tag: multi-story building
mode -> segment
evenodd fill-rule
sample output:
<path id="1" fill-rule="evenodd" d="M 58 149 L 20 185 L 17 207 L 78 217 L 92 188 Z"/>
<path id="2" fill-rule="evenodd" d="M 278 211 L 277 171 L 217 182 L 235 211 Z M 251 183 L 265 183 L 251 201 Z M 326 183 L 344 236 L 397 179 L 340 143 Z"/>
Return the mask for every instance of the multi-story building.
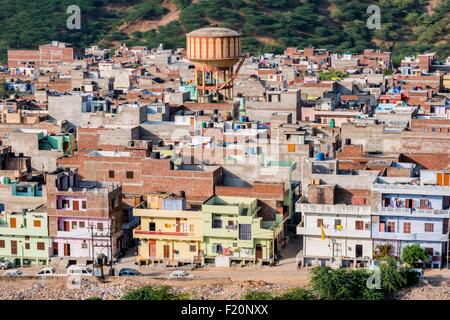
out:
<path id="1" fill-rule="evenodd" d="M 372 220 L 372 232 L 374 251 L 374 255 L 388 255 L 400 257 L 405 246 L 418 243 L 430 256 L 426 267 L 439 268 L 443 266 L 443 260 L 446 255 L 449 235 L 448 223 L 450 212 L 450 187 L 447 180 L 447 185 L 439 184 L 437 180 L 441 177 L 443 173 L 429 170 L 422 170 L 420 182 L 416 180 L 405 181 L 400 179 L 379 178 L 372 188 L 373 196 L 377 204 Z"/>
<path id="2" fill-rule="evenodd" d="M 50 240 L 48 230 L 48 224 L 46 206 L 40 206 L 34 209 L 8 213 L 4 212 L 0 214 L 0 256 L 13 262 L 15 266 L 30 265 L 44 265 L 48 264 L 50 252 Z"/>
<path id="3" fill-rule="evenodd" d="M 115 183 L 102 183 L 94 181 L 78 181 L 78 175 L 76 170 L 64 170 L 60 169 L 51 174 L 47 175 L 47 202 L 49 221 L 49 230 L 52 242 L 52 256 L 70 260 L 91 260 L 99 254 L 103 254 L 110 258 L 116 254 L 124 245 L 122 225 L 123 220 L 121 186 Z"/>
<path id="4" fill-rule="evenodd" d="M 137 264 L 164 263 L 167 265 L 190 264 L 201 264 L 203 251 L 202 247 L 203 241 L 203 226 L 202 213 L 199 206 L 187 205 L 184 197 L 177 197 L 165 194 L 151 194 L 147 196 L 146 208 L 137 208 L 133 209 L 133 216 L 140 217 L 141 223 L 133 232 L 134 237 L 140 241 L 136 258 Z"/>
<path id="5" fill-rule="evenodd" d="M 281 221 L 274 220 L 266 221 L 256 215 L 260 209 L 257 205 L 257 199 L 255 198 L 212 196 L 202 204 L 205 262 L 213 262 L 228 265 L 233 262 L 269 263 L 273 263 L 279 248 L 279 238 L 282 237 L 282 228 Z"/>
<path id="6" fill-rule="evenodd" d="M 367 265 L 370 261 L 372 256 L 371 224 L 371 209 L 368 205 L 368 191 L 363 190 L 337 189 L 335 185 L 321 185 L 313 184 L 308 186 L 308 202 L 297 202 L 297 209 L 302 215 L 302 220 L 297 229 L 297 234 L 303 235 L 303 247 L 297 257 L 298 263 L 303 266 L 318 265 L 359 266 Z M 340 192 L 342 200 L 345 196 L 347 201 L 337 201 Z"/>

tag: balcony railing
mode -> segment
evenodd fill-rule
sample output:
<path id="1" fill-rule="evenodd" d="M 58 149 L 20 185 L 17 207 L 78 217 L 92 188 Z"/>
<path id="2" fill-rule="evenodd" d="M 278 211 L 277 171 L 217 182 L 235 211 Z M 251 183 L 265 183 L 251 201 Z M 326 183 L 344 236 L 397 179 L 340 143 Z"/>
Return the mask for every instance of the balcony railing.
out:
<path id="1" fill-rule="evenodd" d="M 421 193 L 423 192 L 429 194 L 450 194 L 450 187 L 448 186 L 425 185 L 405 184 L 381 184 L 375 183 L 377 184 L 373 184 L 372 189 L 377 190 L 395 191 L 417 193 Z"/>
<path id="2" fill-rule="evenodd" d="M 340 204 L 316 204 L 302 203 L 298 203 L 297 208 L 298 212 L 315 213 L 329 213 L 344 214 L 367 215 L 371 213 L 371 209 L 370 206 L 360 206 Z"/>
<path id="3" fill-rule="evenodd" d="M 438 217 L 442 216 L 445 217 L 449 217 L 450 215 L 450 210 L 436 209 L 423 209 L 405 208 L 385 207 L 381 207 L 379 211 L 383 214 L 395 214 L 417 216 L 430 216 Z"/>

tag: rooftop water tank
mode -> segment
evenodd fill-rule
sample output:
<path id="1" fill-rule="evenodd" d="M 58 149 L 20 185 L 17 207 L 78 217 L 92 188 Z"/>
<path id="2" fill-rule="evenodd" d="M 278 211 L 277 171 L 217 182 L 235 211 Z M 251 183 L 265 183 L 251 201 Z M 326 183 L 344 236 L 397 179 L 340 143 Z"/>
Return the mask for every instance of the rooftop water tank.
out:
<path id="1" fill-rule="evenodd" d="M 325 154 L 322 152 L 320 152 L 316 154 L 315 158 L 317 161 L 321 161 L 325 160 Z"/>

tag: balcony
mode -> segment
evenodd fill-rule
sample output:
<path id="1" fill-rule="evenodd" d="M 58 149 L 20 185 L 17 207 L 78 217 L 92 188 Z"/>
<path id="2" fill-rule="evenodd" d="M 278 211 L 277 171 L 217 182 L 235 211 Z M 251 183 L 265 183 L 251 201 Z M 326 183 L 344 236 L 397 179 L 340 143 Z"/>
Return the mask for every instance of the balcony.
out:
<path id="1" fill-rule="evenodd" d="M 162 231 L 150 231 L 142 230 L 140 225 L 137 228 L 133 230 L 133 234 L 134 238 L 143 239 L 163 239 L 182 240 L 197 241 L 201 241 L 202 237 L 198 236 L 195 232 L 184 232 Z"/>
<path id="2" fill-rule="evenodd" d="M 397 216 L 414 217 L 437 218 L 450 218 L 450 210 L 432 209 L 420 209 L 404 208 L 384 207 L 380 207 L 379 211 L 375 214 L 386 216 Z"/>
<path id="3" fill-rule="evenodd" d="M 450 187 L 446 186 L 425 185 L 403 184 L 376 184 L 378 183 L 372 185 L 372 190 L 387 193 L 410 194 L 423 195 L 421 194 L 436 195 L 450 195 Z"/>
<path id="4" fill-rule="evenodd" d="M 435 232 L 423 233 L 408 233 L 386 232 L 381 232 L 375 229 L 372 233 L 372 238 L 377 239 L 390 240 L 413 241 L 439 241 L 446 242 L 449 236 L 445 234 L 440 234 Z"/>
<path id="5" fill-rule="evenodd" d="M 296 203 L 296 212 L 311 213 L 336 214 L 361 215 L 371 215 L 371 210 L 370 206 L 359 206 L 340 204 L 333 204 L 335 205 L 327 204 L 318 204 L 300 203 Z"/>
<path id="6" fill-rule="evenodd" d="M 325 238 L 334 237 L 347 238 L 345 237 L 352 238 L 364 238 L 371 239 L 371 230 L 355 230 L 343 229 L 339 230 L 332 228 L 324 228 Z M 297 235 L 313 236 L 317 236 L 321 238 L 322 234 L 321 228 L 315 227 L 304 227 L 302 222 L 297 227 Z"/>

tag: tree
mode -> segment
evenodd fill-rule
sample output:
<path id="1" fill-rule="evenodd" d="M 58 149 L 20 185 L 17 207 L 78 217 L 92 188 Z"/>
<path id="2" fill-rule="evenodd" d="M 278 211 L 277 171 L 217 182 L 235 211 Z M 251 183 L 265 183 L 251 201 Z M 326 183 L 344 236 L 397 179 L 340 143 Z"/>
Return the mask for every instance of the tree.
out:
<path id="1" fill-rule="evenodd" d="M 402 261 L 412 267 L 413 266 L 418 265 L 416 264 L 427 262 L 429 258 L 427 253 L 426 252 L 423 248 L 421 248 L 419 244 L 415 244 L 407 246 L 403 249 L 403 251 L 401 257 Z"/>

